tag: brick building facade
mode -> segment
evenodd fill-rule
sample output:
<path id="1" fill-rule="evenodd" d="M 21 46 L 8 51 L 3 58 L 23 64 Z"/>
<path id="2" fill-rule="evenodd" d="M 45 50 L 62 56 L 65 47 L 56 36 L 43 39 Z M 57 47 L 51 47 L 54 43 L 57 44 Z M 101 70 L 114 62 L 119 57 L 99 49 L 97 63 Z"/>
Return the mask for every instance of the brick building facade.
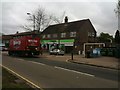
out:
<path id="1" fill-rule="evenodd" d="M 42 35 L 41 39 L 42 37 L 42 43 L 41 41 L 43 48 L 47 49 L 45 50 L 50 50 L 51 47 L 49 46 L 55 46 L 59 47 L 59 48 L 63 46 L 66 53 L 70 53 L 73 49 L 74 51 L 74 52 L 78 53 L 80 51 L 82 52 L 83 51 L 83 47 L 84 43 L 90 43 L 95 42 L 96 36 L 96 31 L 91 22 L 89 19 L 86 19 L 72 22 L 68 22 L 67 16 L 65 19 L 65 23 L 58 24 L 52 25 L 51 25 L 48 27 L 43 31 L 41 37 Z"/>

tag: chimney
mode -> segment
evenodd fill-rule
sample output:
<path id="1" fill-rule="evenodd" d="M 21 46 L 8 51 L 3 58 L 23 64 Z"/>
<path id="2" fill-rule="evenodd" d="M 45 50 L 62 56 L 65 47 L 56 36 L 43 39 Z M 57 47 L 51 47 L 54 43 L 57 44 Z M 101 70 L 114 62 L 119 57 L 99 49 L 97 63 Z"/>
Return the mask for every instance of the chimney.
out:
<path id="1" fill-rule="evenodd" d="M 69 17 L 65 16 L 65 23 L 68 23 L 68 18 Z"/>
<path id="2" fill-rule="evenodd" d="M 20 33 L 18 32 L 17 30 L 16 34 Z"/>

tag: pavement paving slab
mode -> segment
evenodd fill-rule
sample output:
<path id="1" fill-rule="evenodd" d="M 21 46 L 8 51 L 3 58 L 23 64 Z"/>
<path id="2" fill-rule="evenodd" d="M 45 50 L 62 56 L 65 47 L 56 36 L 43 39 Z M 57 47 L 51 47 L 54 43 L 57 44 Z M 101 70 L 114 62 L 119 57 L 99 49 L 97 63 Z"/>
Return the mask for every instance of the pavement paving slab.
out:
<path id="1" fill-rule="evenodd" d="M 90 65 L 95 66 L 107 68 L 114 69 L 120 69 L 118 66 L 119 66 L 119 59 L 118 59 L 114 57 L 108 57 L 102 56 L 95 58 L 86 58 L 82 55 L 74 55 L 73 57 L 73 61 L 71 58 L 71 54 L 67 54 L 63 56 L 59 55 L 50 55 L 47 53 L 45 53 L 41 56 L 39 57 L 45 58 L 50 60 L 65 61 L 65 62 L 68 61 L 73 63 L 82 64 Z"/>

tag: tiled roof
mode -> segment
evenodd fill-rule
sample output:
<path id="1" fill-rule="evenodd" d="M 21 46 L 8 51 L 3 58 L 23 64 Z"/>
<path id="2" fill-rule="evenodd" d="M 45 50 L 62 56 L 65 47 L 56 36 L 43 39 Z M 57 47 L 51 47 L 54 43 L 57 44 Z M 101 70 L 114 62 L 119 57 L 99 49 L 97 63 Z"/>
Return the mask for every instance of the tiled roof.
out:
<path id="1" fill-rule="evenodd" d="M 30 35 L 35 34 L 40 34 L 35 32 L 35 31 L 31 31 L 27 32 L 24 32 L 13 34 L 8 35 L 4 35 L 0 36 L 0 39 L 5 40 L 9 40 L 13 38 L 15 36 L 19 36 Z"/>
<path id="2" fill-rule="evenodd" d="M 18 35 L 19 36 L 29 35 L 34 34 L 39 34 L 37 30 L 35 31 L 23 32 L 14 34 L 14 36 Z"/>
<path id="3" fill-rule="evenodd" d="M 74 31 L 80 30 L 80 29 L 83 25 L 85 22 L 90 22 L 90 20 L 89 19 L 86 19 L 77 21 L 72 22 L 64 23 L 59 24 L 51 25 L 45 29 L 42 33 L 49 33 L 49 34 L 61 32 L 67 31 L 70 32 L 76 30 Z"/>
<path id="4" fill-rule="evenodd" d="M 8 40 L 12 39 L 13 35 L 2 35 L 1 37 L 0 35 L 0 39 L 4 40 Z"/>

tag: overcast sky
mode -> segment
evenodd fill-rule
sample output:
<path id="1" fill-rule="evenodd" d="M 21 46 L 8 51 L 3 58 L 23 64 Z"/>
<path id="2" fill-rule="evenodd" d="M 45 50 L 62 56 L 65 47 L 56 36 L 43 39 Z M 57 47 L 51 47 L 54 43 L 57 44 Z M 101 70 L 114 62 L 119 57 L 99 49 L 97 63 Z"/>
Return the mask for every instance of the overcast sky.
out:
<path id="1" fill-rule="evenodd" d="M 70 1 L 66 0 L 67 1 L 63 0 L 22 0 L 24 1 L 16 0 L 2 0 L 0 3 L 0 11 L 1 13 L 0 18 L 0 22 L 2 26 L 2 32 L 5 34 L 13 34 L 17 32 L 15 31 L 23 32 L 24 30 L 20 28 L 20 26 L 25 24 L 29 22 L 26 20 L 28 17 L 29 16 L 25 13 L 29 12 L 33 13 L 38 7 L 39 6 L 41 6 L 46 9 L 49 13 L 53 13 L 59 16 L 65 11 L 67 13 L 64 15 L 68 16 L 69 21 L 75 21 L 85 19 L 90 19 L 98 34 L 102 32 L 108 33 L 112 35 L 114 35 L 115 32 L 118 28 L 118 20 L 117 16 L 114 11 L 114 8 L 115 10 L 117 4 L 117 0 L 68 0 Z"/>

